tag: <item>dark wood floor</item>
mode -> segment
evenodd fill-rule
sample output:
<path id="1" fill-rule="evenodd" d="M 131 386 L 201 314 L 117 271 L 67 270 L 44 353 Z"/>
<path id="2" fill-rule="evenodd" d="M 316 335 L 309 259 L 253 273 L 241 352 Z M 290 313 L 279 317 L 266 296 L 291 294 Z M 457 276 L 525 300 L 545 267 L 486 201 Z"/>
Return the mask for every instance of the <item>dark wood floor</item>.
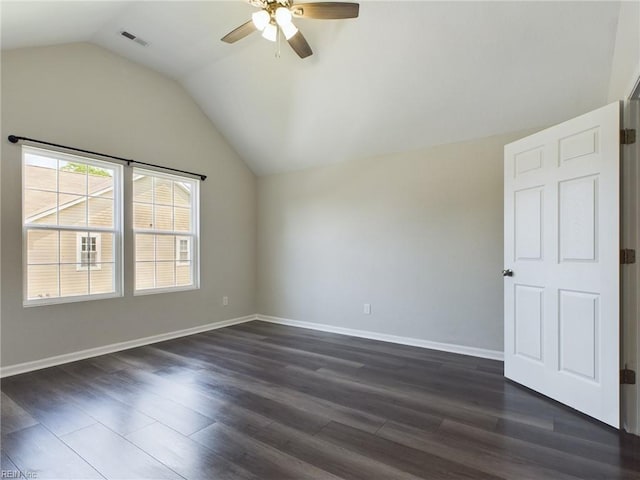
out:
<path id="1" fill-rule="evenodd" d="M 258 322 L 253 322 L 13 377 L 2 380 L 2 478 L 21 471 L 25 478 L 194 479 L 451 479 L 636 479 L 640 478 L 640 439 L 611 429 L 503 379 L 501 362 Z"/>

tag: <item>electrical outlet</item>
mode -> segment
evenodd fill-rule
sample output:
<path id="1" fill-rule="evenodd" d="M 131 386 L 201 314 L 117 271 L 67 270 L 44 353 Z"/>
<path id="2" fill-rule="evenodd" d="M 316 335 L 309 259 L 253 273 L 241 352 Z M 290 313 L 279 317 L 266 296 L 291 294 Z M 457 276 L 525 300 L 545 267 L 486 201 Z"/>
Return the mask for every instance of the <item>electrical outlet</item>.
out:
<path id="1" fill-rule="evenodd" d="M 363 313 L 366 315 L 370 315 L 371 313 L 371 304 L 366 303 L 364 304 Z"/>
<path id="2" fill-rule="evenodd" d="M 223 296 L 222 298 L 222 302 L 223 306 L 227 306 L 229 305 L 229 301 L 228 296 Z"/>

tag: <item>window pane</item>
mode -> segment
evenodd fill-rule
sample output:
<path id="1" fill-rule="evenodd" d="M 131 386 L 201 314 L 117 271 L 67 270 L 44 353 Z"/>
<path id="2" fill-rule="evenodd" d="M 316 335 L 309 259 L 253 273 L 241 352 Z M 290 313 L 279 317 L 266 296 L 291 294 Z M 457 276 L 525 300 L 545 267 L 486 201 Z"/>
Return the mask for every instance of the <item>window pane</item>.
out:
<path id="1" fill-rule="evenodd" d="M 110 199 L 95 197 L 91 197 L 89 200 L 89 226 L 98 227 L 107 227 L 109 228 L 113 226 L 113 217 L 114 201 Z"/>
<path id="2" fill-rule="evenodd" d="M 134 172 L 133 179 L 133 201 L 137 202 L 152 203 L 152 183 L 153 181 L 152 177 L 147 176 L 138 174 Z"/>
<path id="3" fill-rule="evenodd" d="M 152 206 L 147 204 L 134 203 L 133 206 L 134 224 L 134 228 L 139 228 L 146 229 L 153 228 L 152 211 Z"/>
<path id="4" fill-rule="evenodd" d="M 25 190 L 24 197 L 23 213 L 27 224 L 32 223 L 57 225 L 57 212 L 56 208 L 57 202 L 57 193 L 53 192 L 48 192 L 36 190 Z"/>
<path id="5" fill-rule="evenodd" d="M 90 294 L 99 294 L 112 293 L 115 291 L 114 280 L 114 265 L 111 263 L 99 263 L 94 266 L 91 266 L 89 270 L 90 280 Z"/>
<path id="6" fill-rule="evenodd" d="M 191 208 L 186 208 L 176 207 L 174 211 L 175 211 L 175 231 L 190 232 L 191 230 Z"/>
<path id="7" fill-rule="evenodd" d="M 58 215 L 59 219 L 59 225 L 70 226 L 86 226 L 86 218 L 87 214 L 86 209 L 86 197 L 61 193 L 59 196 L 59 211 Z"/>
<path id="8" fill-rule="evenodd" d="M 38 299 L 55 298 L 59 296 L 58 289 L 58 265 L 36 265 L 27 267 L 27 276 L 28 280 L 27 291 L 27 299 Z"/>
<path id="9" fill-rule="evenodd" d="M 63 161 L 59 161 L 59 171 L 58 175 L 59 187 L 60 192 L 82 195 L 86 195 L 87 191 L 87 170 L 89 166 L 83 163 L 79 163 Z"/>
<path id="10" fill-rule="evenodd" d="M 154 177 L 154 198 L 153 203 L 157 204 L 168 205 L 173 205 L 173 181 L 162 178 Z"/>
<path id="11" fill-rule="evenodd" d="M 154 228 L 161 230 L 173 230 L 173 209 L 169 206 L 155 205 L 155 217 Z"/>
<path id="12" fill-rule="evenodd" d="M 59 242 L 58 231 L 45 231 L 31 230 L 27 232 L 27 264 L 58 263 Z"/>
<path id="13" fill-rule="evenodd" d="M 190 184 L 186 182 L 174 182 L 174 205 L 187 207 L 191 207 L 191 194 L 192 188 Z"/>
<path id="14" fill-rule="evenodd" d="M 136 248 L 135 257 L 137 261 L 153 261 L 155 257 L 154 256 L 155 249 L 154 242 L 154 235 L 140 234 L 136 234 L 135 239 L 135 244 Z"/>
<path id="15" fill-rule="evenodd" d="M 154 275 L 155 263 L 151 262 L 136 262 L 136 278 L 135 276 L 136 289 L 146 289 L 154 287 Z"/>
<path id="16" fill-rule="evenodd" d="M 175 286 L 174 267 L 174 261 L 168 262 L 156 262 L 156 287 L 168 287 Z"/>
<path id="17" fill-rule="evenodd" d="M 79 263 L 80 259 L 79 254 L 80 245 L 79 244 L 79 239 L 83 236 L 88 236 L 87 232 L 64 231 L 60 231 L 60 263 Z"/>
<path id="18" fill-rule="evenodd" d="M 78 264 L 72 264 L 68 265 L 60 265 L 60 284 L 61 296 L 69 296 L 86 295 L 89 293 L 88 284 L 88 269 Z"/>
<path id="19" fill-rule="evenodd" d="M 91 170 L 88 175 L 88 195 L 98 195 L 104 198 L 114 198 L 113 189 L 114 185 L 113 181 L 114 173 L 114 169 L 102 168 Z"/>
<path id="20" fill-rule="evenodd" d="M 192 271 L 190 262 L 177 262 L 176 267 L 176 285 L 181 286 L 185 286 L 193 284 L 191 273 Z"/>
<path id="21" fill-rule="evenodd" d="M 169 235 L 158 235 L 156 238 L 156 261 L 173 261 L 176 259 L 175 248 L 176 237 Z"/>
<path id="22" fill-rule="evenodd" d="M 24 184 L 25 188 L 29 188 L 56 191 L 57 189 L 57 159 L 48 158 L 43 156 L 28 153 L 23 157 L 25 158 L 24 171 Z"/>
<path id="23" fill-rule="evenodd" d="M 98 233 L 100 234 L 95 234 L 99 241 L 97 243 L 98 251 L 97 262 L 110 263 L 114 262 L 114 234 L 108 233 Z M 97 236 L 101 236 L 98 238 Z"/>

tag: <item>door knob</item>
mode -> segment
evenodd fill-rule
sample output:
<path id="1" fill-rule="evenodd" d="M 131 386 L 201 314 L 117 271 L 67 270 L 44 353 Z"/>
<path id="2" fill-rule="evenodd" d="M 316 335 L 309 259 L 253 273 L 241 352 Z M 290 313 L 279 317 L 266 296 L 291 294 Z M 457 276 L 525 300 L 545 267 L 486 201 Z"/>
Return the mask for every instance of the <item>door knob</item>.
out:
<path id="1" fill-rule="evenodd" d="M 510 269 L 504 269 L 506 270 L 502 270 L 502 273 L 503 277 L 513 277 L 513 271 Z"/>

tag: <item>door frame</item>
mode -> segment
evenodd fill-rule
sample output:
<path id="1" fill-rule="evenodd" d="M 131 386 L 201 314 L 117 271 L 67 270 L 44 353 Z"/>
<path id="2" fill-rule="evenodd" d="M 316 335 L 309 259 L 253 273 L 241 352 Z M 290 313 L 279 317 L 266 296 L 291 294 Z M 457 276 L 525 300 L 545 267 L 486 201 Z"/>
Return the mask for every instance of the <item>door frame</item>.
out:
<path id="1" fill-rule="evenodd" d="M 621 202 L 621 248 L 633 248 L 640 254 L 640 137 L 635 144 L 621 146 L 621 188 L 622 193 Z M 640 297 L 637 293 L 640 289 L 640 263 L 621 266 L 621 292 L 622 298 L 621 307 L 622 317 L 621 334 L 621 369 L 628 362 L 628 368 L 634 369 L 640 378 Z M 638 378 L 635 385 L 621 385 L 621 426 L 629 433 L 640 435 L 640 382 Z M 635 129 L 640 135 L 640 74 L 624 102 L 622 127 Z"/>
<path id="2" fill-rule="evenodd" d="M 636 180 L 635 185 L 635 200 L 636 218 L 635 225 L 629 226 L 635 229 L 636 235 L 636 242 L 635 247 L 636 251 L 640 251 L 640 139 L 636 139 L 636 143 L 632 145 L 628 153 L 635 165 Z M 635 318 L 631 317 L 630 322 L 635 323 L 636 339 L 636 374 L 640 369 L 640 298 L 638 294 L 640 287 L 640 266 L 637 262 L 635 266 L 636 274 L 636 282 L 634 291 L 636 307 Z M 624 128 L 636 128 L 636 135 L 640 133 L 640 71 L 638 77 L 629 95 L 629 99 L 634 101 L 627 120 L 630 124 Z M 640 382 L 636 380 L 635 396 L 636 410 L 636 417 L 635 434 L 640 436 Z"/>

